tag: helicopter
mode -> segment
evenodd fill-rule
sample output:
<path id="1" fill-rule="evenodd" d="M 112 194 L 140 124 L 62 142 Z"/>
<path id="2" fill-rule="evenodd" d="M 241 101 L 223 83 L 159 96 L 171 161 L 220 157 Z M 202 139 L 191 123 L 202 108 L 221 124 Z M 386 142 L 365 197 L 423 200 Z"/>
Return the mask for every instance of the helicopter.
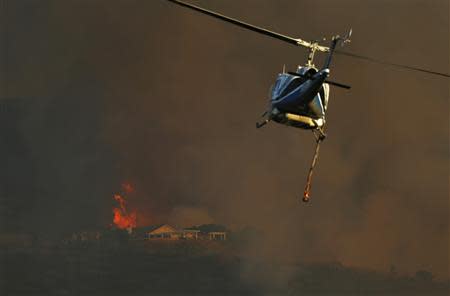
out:
<path id="1" fill-rule="evenodd" d="M 330 85 L 350 90 L 351 86 L 329 80 L 332 57 L 336 53 L 377 63 L 419 71 L 446 77 L 450 77 L 448 74 L 431 71 L 414 67 L 391 63 L 351 53 L 343 52 L 336 49 L 338 45 L 344 45 L 350 42 L 350 38 L 352 34 L 352 29 L 343 37 L 336 35 L 331 38 L 331 44 L 327 46 L 322 45 L 315 41 L 307 41 L 299 38 L 295 38 L 274 32 L 218 13 L 180 0 L 166 0 L 173 3 L 233 24 L 252 31 L 298 46 L 306 47 L 309 51 L 305 66 L 299 66 L 295 72 L 286 72 L 283 66 L 283 72 L 278 74 L 277 78 L 271 90 L 268 109 L 260 116 L 264 119 L 256 123 L 256 128 L 261 128 L 272 121 L 283 125 L 312 131 L 314 135 L 316 146 L 307 178 L 302 200 L 304 202 L 309 202 L 313 171 L 317 163 L 321 143 L 326 137 L 325 129 L 326 121 L 326 114 L 330 91 Z M 328 53 L 323 66 L 319 68 L 313 62 L 316 52 Z"/>

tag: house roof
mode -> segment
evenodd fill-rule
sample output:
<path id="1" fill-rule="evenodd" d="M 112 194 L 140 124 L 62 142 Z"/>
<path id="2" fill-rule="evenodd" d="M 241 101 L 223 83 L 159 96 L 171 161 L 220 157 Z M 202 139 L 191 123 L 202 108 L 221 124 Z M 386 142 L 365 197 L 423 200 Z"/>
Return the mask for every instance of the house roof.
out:
<path id="1" fill-rule="evenodd" d="M 226 226 L 215 224 L 207 224 L 199 225 L 182 229 L 172 226 L 168 224 L 159 224 L 150 226 L 135 228 L 134 232 L 139 235 L 139 234 L 143 235 L 150 234 L 164 233 L 183 232 L 207 233 L 214 232 L 227 232 Z"/>
<path id="2" fill-rule="evenodd" d="M 150 234 L 155 233 L 166 233 L 181 232 L 178 229 L 170 225 L 166 224 L 162 224 L 160 225 L 156 225 L 151 227 L 145 232 Z"/>
<path id="3" fill-rule="evenodd" d="M 135 233 L 141 234 L 145 234 L 153 232 L 165 226 L 170 228 L 176 231 L 180 231 L 179 230 L 172 226 L 167 224 L 155 224 L 157 225 L 152 225 L 143 227 L 139 227 L 134 230 Z"/>

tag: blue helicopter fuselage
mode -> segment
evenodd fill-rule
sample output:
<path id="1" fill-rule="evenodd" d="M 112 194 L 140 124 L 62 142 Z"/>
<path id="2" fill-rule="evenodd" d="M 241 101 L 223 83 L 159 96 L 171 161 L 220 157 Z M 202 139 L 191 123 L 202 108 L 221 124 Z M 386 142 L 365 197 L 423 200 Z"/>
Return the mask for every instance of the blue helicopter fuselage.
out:
<path id="1" fill-rule="evenodd" d="M 296 73 L 280 73 L 272 90 L 270 103 L 271 105 L 271 119 L 282 124 L 307 129 L 312 129 L 320 127 L 325 123 L 325 113 L 328 101 L 329 88 L 325 80 L 329 75 L 329 69 L 323 69 L 318 72 L 313 68 L 303 67 L 299 67 Z"/>

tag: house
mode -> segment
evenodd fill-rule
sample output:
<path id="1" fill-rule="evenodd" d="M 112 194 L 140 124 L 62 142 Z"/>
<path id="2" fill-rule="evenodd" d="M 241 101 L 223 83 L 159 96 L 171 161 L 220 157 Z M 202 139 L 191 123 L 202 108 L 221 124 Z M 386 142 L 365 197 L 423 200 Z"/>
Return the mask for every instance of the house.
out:
<path id="1" fill-rule="evenodd" d="M 183 232 L 167 224 L 163 224 L 161 225 L 157 225 L 148 227 L 145 232 L 145 237 L 148 239 L 179 239 L 183 236 Z"/>
<path id="2" fill-rule="evenodd" d="M 215 231 L 213 232 L 209 232 L 208 234 L 209 240 L 226 240 L 226 232 L 222 231 Z"/>
<path id="3" fill-rule="evenodd" d="M 195 229 L 185 229 L 181 230 L 167 224 L 163 224 L 161 225 L 153 226 L 147 229 L 146 234 L 146 239 L 198 239 L 200 231 Z"/>
<path id="4" fill-rule="evenodd" d="M 186 239 L 199 239 L 199 236 L 200 230 L 194 229 L 183 229 L 183 235 L 182 237 Z"/>
<path id="5" fill-rule="evenodd" d="M 200 239 L 211 240 L 226 240 L 227 238 L 227 230 L 225 226 L 216 224 L 204 224 L 202 225 L 194 226 L 188 229 L 193 230 L 197 230 L 198 232 L 198 236 Z"/>
<path id="6" fill-rule="evenodd" d="M 136 229 L 134 235 L 141 238 L 151 240 L 156 240 L 160 239 L 169 240 L 177 240 L 181 239 L 194 240 L 200 239 L 201 240 L 227 240 L 227 232 L 225 227 L 221 225 L 210 224 L 206 224 L 183 229 L 178 228 L 167 224 L 160 224 L 147 227 L 143 227 Z"/>

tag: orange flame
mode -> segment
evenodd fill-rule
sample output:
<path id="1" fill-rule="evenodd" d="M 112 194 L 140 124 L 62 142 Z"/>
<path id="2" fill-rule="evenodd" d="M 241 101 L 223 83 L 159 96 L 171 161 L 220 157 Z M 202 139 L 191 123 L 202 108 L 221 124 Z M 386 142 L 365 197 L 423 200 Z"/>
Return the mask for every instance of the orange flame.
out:
<path id="1" fill-rule="evenodd" d="M 125 182 L 123 183 L 122 184 L 122 189 L 124 193 L 128 194 L 134 192 L 134 188 L 130 183 L 126 182 Z"/>
<path id="2" fill-rule="evenodd" d="M 126 229 L 130 230 L 136 227 L 136 219 L 137 217 L 136 212 L 133 211 L 129 213 L 128 212 L 126 208 L 126 202 L 125 198 L 118 194 L 114 194 L 114 199 L 119 203 L 119 207 L 114 207 L 113 210 L 113 222 L 116 227 L 120 229 Z"/>

